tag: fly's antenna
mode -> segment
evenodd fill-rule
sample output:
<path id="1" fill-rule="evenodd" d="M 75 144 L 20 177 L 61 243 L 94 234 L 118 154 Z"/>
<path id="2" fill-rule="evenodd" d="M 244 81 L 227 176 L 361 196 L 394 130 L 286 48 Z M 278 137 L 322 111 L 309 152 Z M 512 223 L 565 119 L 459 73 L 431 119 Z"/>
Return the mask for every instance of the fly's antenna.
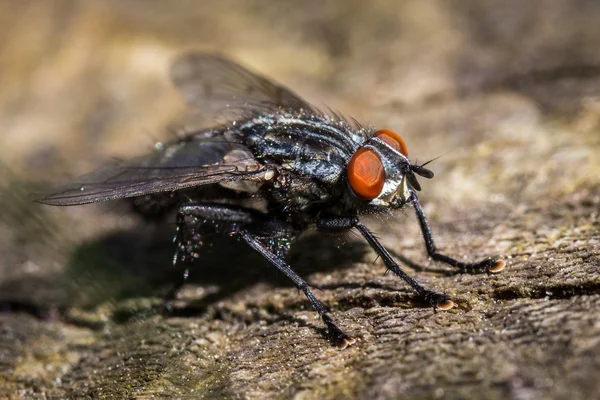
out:
<path id="1" fill-rule="evenodd" d="M 443 154 L 432 159 L 431 159 L 423 164 L 418 167 L 423 167 L 438 159 L 447 154 L 448 153 L 445 153 Z"/>
<path id="2" fill-rule="evenodd" d="M 430 179 L 434 177 L 434 173 L 430 170 L 426 168 L 425 167 L 425 166 L 438 159 L 445 155 L 447 153 L 445 153 L 432 159 L 420 165 L 415 164 L 410 166 L 411 170 L 418 175 L 425 178 Z"/>

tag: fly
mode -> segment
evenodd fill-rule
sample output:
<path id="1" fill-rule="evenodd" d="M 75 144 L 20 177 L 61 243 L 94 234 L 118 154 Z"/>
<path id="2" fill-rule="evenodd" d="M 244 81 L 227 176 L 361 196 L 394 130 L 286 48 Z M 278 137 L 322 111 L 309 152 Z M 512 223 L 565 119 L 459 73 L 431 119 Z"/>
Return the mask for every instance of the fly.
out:
<path id="1" fill-rule="evenodd" d="M 361 216 L 385 213 L 408 206 L 413 206 L 424 238 L 426 251 L 431 259 L 446 263 L 466 273 L 498 272 L 506 266 L 503 260 L 491 257 L 476 263 L 464 263 L 437 251 L 427 219 L 416 194 L 421 189 L 416 176 L 429 179 L 435 175 L 424 166 L 409 162 L 407 146 L 399 135 L 389 130 L 366 127 L 335 114 L 320 111 L 287 89 L 268 80 L 221 56 L 201 53 L 188 53 L 176 59 L 171 68 L 172 82 L 196 111 L 224 122 L 213 128 L 191 132 L 171 144 L 158 146 L 153 153 L 82 176 L 39 199 L 43 204 L 69 206 L 130 197 L 140 209 L 151 212 L 177 207 L 177 222 L 175 264 L 184 266 L 192 262 L 204 234 L 224 234 L 238 237 L 291 279 L 306 296 L 327 327 L 333 342 L 342 349 L 356 341 L 339 328 L 305 282 L 285 261 L 291 243 L 300 233 L 314 226 L 321 232 L 344 232 L 355 228 L 384 262 L 387 268 L 408 284 L 427 304 L 444 311 L 454 306 L 448 295 L 429 290 L 406 274 L 368 228 L 361 221 Z M 177 288 L 170 293 L 175 297 Z"/>

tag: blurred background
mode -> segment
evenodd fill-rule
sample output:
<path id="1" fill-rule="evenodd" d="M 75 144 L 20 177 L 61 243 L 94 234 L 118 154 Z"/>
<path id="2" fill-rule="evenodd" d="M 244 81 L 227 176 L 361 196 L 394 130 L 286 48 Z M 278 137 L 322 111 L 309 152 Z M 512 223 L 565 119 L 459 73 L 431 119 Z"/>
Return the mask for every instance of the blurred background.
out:
<path id="1" fill-rule="evenodd" d="M 477 91 L 529 91 L 523 101 L 535 101 L 536 111 L 560 110 L 562 116 L 574 113 L 587 104 L 542 93 L 539 82 L 584 77 L 598 73 L 598 4 L 593 1 L 555 1 L 543 3 L 459 1 L 435 2 L 287 1 L 169 1 L 47 1 L 1 1 L 0 105 L 2 161 L 14 171 L 34 174 L 42 180 L 59 178 L 55 173 L 75 173 L 97 166 L 104 158 L 139 152 L 161 134 L 184 106 L 166 78 L 171 58 L 184 49 L 217 50 L 289 86 L 319 104 L 327 104 L 364 121 L 402 129 L 402 113 Z M 593 101 L 597 93 L 592 84 L 579 87 L 571 79 L 572 95 Z M 418 136 L 424 149 L 431 146 L 424 137 Z"/>
<path id="2" fill-rule="evenodd" d="M 432 221 L 446 224 L 463 217 L 481 221 L 481 230 L 488 232 L 518 209 L 549 201 L 598 193 L 600 121 L 600 2 L 593 0 L 381 1 L 155 0 L 0 0 L 0 303 L 5 311 L 23 311 L 45 320 L 57 315 L 93 327 L 102 326 L 107 316 L 98 310 L 114 297 L 151 296 L 168 271 L 171 247 L 154 243 L 156 232 L 136 229 L 142 221 L 116 204 L 55 208 L 31 203 L 31 195 L 113 161 L 149 152 L 157 140 L 167 140 L 185 128 L 190 112 L 167 78 L 172 57 L 189 49 L 218 51 L 283 84 L 319 106 L 327 105 L 366 124 L 392 129 L 405 137 L 411 157 L 422 161 L 442 155 L 432 166 L 437 178 L 424 184 L 423 198 Z M 5 385 L 47 385 L 64 374 L 42 368 L 47 364 L 16 345 L 13 337 L 0 348 L 10 372 Z M 401 241 L 411 254 L 424 260 L 415 226 L 404 228 L 410 235 Z M 26 336 L 31 322 L 16 319 L 5 324 Z M 85 334 L 63 330 L 54 350 L 64 351 L 62 340 Z M 15 359 L 22 357 L 20 365 L 21 384 L 13 384 Z M 456 225 L 440 243 L 451 243 L 453 233 L 467 234 Z M 519 247 L 508 238 L 498 253 Z M 385 237 L 387 223 L 374 222 Z M 74 361 L 65 356 L 55 363 L 67 365 Z M 143 274 L 158 270 L 149 284 Z"/>

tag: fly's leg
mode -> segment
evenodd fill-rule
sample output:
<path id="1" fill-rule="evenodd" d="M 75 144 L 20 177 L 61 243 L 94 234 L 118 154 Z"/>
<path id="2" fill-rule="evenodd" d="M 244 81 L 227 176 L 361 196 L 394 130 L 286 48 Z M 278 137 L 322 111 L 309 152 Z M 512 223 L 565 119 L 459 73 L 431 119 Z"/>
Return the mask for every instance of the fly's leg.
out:
<path id="1" fill-rule="evenodd" d="M 293 280 L 297 287 L 304 292 L 314 308 L 322 318 L 338 347 L 343 348 L 354 343 L 355 339 L 347 335 L 337 327 L 325 310 L 322 304 L 317 300 L 308 286 L 283 260 L 287 253 L 295 232 L 292 227 L 285 223 L 276 219 L 268 218 L 256 211 L 228 206 L 204 204 L 193 204 L 180 207 L 177 219 L 177 251 L 174 257 L 175 265 L 190 264 L 195 258 L 193 253 L 199 239 L 198 232 L 204 232 L 226 234 L 238 234 L 253 248 Z M 187 277 L 187 269 L 179 283 L 169 293 L 169 302 L 175 297 Z"/>
<path id="2" fill-rule="evenodd" d="M 447 310 L 453 307 L 454 304 L 447 295 L 429 290 L 405 273 L 393 259 L 389 253 L 379 242 L 372 232 L 355 217 L 336 217 L 332 218 L 322 218 L 317 222 L 317 226 L 320 231 L 329 232 L 342 232 L 350 229 L 355 228 L 359 231 L 369 244 L 383 261 L 387 268 L 413 288 L 418 295 L 422 297 L 425 302 L 434 307 L 443 310 Z"/>
<path id="3" fill-rule="evenodd" d="M 237 232 L 240 227 L 256 221 L 257 213 L 244 209 L 212 204 L 188 204 L 180 207 L 176 220 L 177 232 L 174 241 L 177 247 L 173 260 L 174 266 L 184 268 L 184 272 L 166 295 L 164 299 L 166 309 L 171 310 L 171 304 L 184 284 L 189 274 L 188 268 L 196 257 L 196 249 L 202 244 L 200 234 L 205 233 L 231 234 Z"/>
<path id="4" fill-rule="evenodd" d="M 477 263 L 463 263 L 443 254 L 437 252 L 436 246 L 432 236 L 431 230 L 424 212 L 416 195 L 413 194 L 410 200 L 415 210 L 420 226 L 423 235 L 428 256 L 433 260 L 443 262 L 457 268 L 462 272 L 471 273 L 489 272 L 494 273 L 500 272 L 505 266 L 505 261 L 495 258 L 489 258 Z"/>
<path id="5" fill-rule="evenodd" d="M 186 232 L 185 215 L 181 208 L 177 214 L 176 221 L 176 234 L 173 240 L 177 247 L 173 259 L 173 263 L 174 267 L 179 267 L 187 264 L 191 264 L 191 262 L 186 262 L 187 248 L 184 242 L 188 241 Z M 172 303 L 176 298 L 181 288 L 184 284 L 189 274 L 186 267 L 184 271 L 163 298 L 165 310 L 169 312 L 172 311 Z"/>
<path id="6" fill-rule="evenodd" d="M 307 283 L 298 275 L 279 257 L 270 250 L 258 239 L 246 229 L 241 229 L 240 235 L 252 248 L 258 252 L 277 268 L 292 280 L 299 290 L 302 290 L 310 302 L 312 306 L 322 319 L 327 327 L 330 335 L 337 347 L 342 349 L 354 343 L 356 339 L 353 338 L 344 333 L 333 321 L 326 311 L 324 307 L 313 294 Z"/>

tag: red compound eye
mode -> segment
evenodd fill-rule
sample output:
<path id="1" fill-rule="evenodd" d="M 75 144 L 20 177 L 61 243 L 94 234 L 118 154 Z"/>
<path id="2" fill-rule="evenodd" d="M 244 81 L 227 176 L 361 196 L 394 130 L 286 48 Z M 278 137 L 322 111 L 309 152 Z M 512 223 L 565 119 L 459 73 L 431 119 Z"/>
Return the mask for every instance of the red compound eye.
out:
<path id="1" fill-rule="evenodd" d="M 385 180 L 385 173 L 382 161 L 379 157 L 373 150 L 363 148 L 356 151 L 350 161 L 348 167 L 348 178 L 349 184 L 356 196 L 364 200 L 371 200 L 377 197 L 381 192 L 383 188 Z"/>
<path id="2" fill-rule="evenodd" d="M 408 154 L 407 147 L 405 143 L 401 137 L 394 132 L 386 129 L 382 129 L 375 132 L 374 136 L 380 139 L 393 148 L 408 158 Z"/>

